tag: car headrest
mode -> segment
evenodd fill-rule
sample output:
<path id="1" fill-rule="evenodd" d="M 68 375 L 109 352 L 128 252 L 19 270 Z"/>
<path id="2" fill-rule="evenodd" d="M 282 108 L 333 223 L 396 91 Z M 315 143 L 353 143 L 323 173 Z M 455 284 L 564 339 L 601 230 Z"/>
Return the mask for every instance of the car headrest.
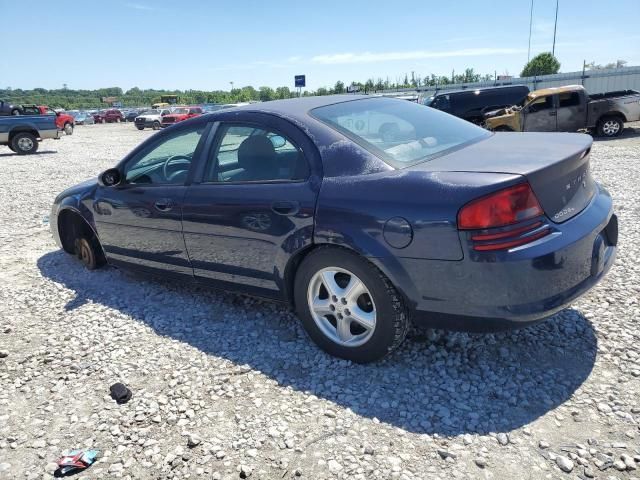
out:
<path id="1" fill-rule="evenodd" d="M 275 149 L 271 141 L 266 136 L 250 136 L 241 143 L 238 150 L 238 163 L 241 168 L 249 170 L 259 170 L 272 169 L 276 167 L 276 154 Z"/>

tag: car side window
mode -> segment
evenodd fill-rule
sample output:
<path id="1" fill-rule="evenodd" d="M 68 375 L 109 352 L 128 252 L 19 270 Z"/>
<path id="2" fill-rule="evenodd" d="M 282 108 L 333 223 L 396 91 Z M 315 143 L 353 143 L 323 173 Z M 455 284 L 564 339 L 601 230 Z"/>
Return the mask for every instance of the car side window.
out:
<path id="1" fill-rule="evenodd" d="M 164 137 L 157 143 L 151 145 L 137 154 L 125 164 L 123 175 L 127 184 L 179 185 L 184 184 L 188 174 L 194 154 L 204 132 L 204 126 L 199 125 L 186 130 L 182 129 Z"/>
<path id="2" fill-rule="evenodd" d="M 443 95 L 435 98 L 431 105 L 434 108 L 441 110 L 446 111 L 450 109 L 450 99 L 449 95 Z"/>
<path id="3" fill-rule="evenodd" d="M 217 144 L 208 163 L 205 175 L 204 182 L 253 182 L 276 181 L 294 181 L 307 179 L 309 172 L 308 164 L 301 150 L 286 137 L 274 131 L 253 125 L 238 124 L 222 125 L 219 130 Z"/>
<path id="4" fill-rule="evenodd" d="M 553 108 L 553 98 L 550 94 L 549 96 L 536 98 L 536 99 L 529 103 L 528 108 L 531 113 Z"/>
<path id="5" fill-rule="evenodd" d="M 566 93 L 561 93 L 559 96 L 559 107 L 561 108 L 565 107 L 580 106 L 580 96 L 578 92 L 568 92 Z"/>

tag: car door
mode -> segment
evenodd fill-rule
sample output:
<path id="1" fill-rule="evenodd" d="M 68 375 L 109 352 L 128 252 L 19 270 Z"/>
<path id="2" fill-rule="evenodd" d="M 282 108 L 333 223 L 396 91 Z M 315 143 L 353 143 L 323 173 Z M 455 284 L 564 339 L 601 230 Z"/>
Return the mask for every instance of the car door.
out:
<path id="1" fill-rule="evenodd" d="M 286 121 L 269 115 L 244 112 L 233 116 L 234 121 L 217 123 L 206 163 L 198 181 L 188 187 L 183 208 L 183 228 L 185 241 L 196 279 L 223 287 L 276 298 L 281 295 L 285 267 L 291 255 L 312 243 L 315 205 L 320 183 L 319 157 L 315 148 L 306 135 Z"/>
<path id="2" fill-rule="evenodd" d="M 201 140 L 207 127 L 205 123 L 177 127 L 156 136 L 136 150 L 119 166 L 123 180 L 116 186 L 99 186 L 94 196 L 93 211 L 98 235 L 110 263 L 128 268 L 192 276 L 193 272 L 186 250 L 182 233 L 182 205 L 191 168 L 200 153 Z"/>
<path id="3" fill-rule="evenodd" d="M 571 92 L 558 93 L 557 124 L 557 131 L 568 132 L 574 132 L 586 126 L 586 109 L 585 104 L 582 100 L 580 92 L 575 91 Z"/>
<path id="4" fill-rule="evenodd" d="M 557 113 L 554 99 L 555 95 L 548 95 L 535 98 L 525 106 L 521 112 L 523 125 L 522 131 L 547 132 L 556 131 L 556 123 Z"/>

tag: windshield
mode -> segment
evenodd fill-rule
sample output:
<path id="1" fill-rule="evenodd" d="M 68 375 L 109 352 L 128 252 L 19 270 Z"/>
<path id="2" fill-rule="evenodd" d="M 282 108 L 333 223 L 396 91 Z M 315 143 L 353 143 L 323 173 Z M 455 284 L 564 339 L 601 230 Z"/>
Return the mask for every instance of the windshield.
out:
<path id="1" fill-rule="evenodd" d="M 173 114 L 188 114 L 189 112 L 190 111 L 186 108 L 178 108 L 172 111 Z"/>
<path id="2" fill-rule="evenodd" d="M 340 103 L 314 109 L 311 113 L 316 118 L 355 141 L 396 168 L 402 168 L 422 162 L 455 148 L 488 137 L 491 133 L 466 121 L 434 109 L 411 102 L 386 98 L 374 98 Z"/>
<path id="3" fill-rule="evenodd" d="M 141 113 L 141 114 L 150 115 L 159 115 L 162 113 L 158 110 L 154 109 L 153 110 L 149 110 Z"/>

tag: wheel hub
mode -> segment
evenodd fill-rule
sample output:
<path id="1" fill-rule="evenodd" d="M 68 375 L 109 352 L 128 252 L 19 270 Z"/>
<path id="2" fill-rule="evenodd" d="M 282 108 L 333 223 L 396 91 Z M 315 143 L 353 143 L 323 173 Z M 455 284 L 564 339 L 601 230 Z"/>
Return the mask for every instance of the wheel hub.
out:
<path id="1" fill-rule="evenodd" d="M 373 299 L 367 287 L 356 275 L 349 271 L 338 267 L 329 267 L 321 270 L 314 275 L 309 283 L 307 299 L 311 314 L 316 324 L 324 335 L 334 342 L 342 346 L 355 347 L 364 344 L 371 338 L 376 326 L 376 311 Z"/>

